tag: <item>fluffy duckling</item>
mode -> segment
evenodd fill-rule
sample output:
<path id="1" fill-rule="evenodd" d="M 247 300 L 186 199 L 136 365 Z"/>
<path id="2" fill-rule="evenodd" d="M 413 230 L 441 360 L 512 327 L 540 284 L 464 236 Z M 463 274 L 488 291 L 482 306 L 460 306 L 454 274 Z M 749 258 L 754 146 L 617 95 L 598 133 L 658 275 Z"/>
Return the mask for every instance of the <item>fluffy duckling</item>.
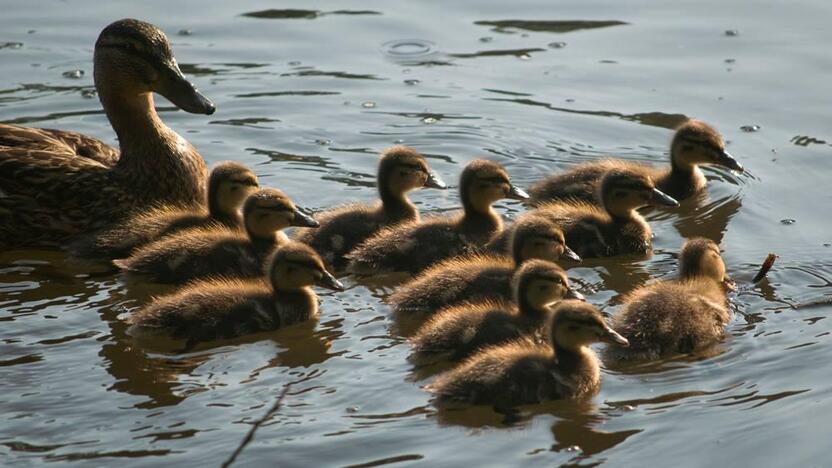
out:
<path id="1" fill-rule="evenodd" d="M 671 167 L 662 169 L 643 164 L 614 159 L 591 162 L 579 165 L 565 173 L 551 176 L 535 184 L 530 190 L 530 204 L 537 205 L 554 200 L 577 200 L 598 204 L 597 188 L 603 176 L 610 171 L 623 168 L 639 172 L 652 178 L 661 191 L 680 201 L 688 198 L 706 187 L 706 179 L 699 167 L 700 164 L 711 164 L 723 166 L 742 173 L 743 167 L 725 149 L 725 145 L 721 135 L 711 126 L 699 120 L 690 119 L 678 127 L 671 143 L 670 156 Z"/>
<path id="2" fill-rule="evenodd" d="M 492 207 L 493 202 L 505 198 L 519 200 L 528 199 L 528 194 L 512 184 L 507 173 L 499 164 L 485 160 L 474 160 L 465 167 L 460 177 L 460 195 L 464 209 L 461 215 L 450 217 L 433 217 L 421 223 L 405 223 L 381 230 L 361 244 L 347 256 L 350 260 L 349 271 L 361 275 L 400 271 L 416 273 L 443 259 L 474 251 L 480 248 L 496 233 L 502 229 L 502 220 Z"/>
<path id="3" fill-rule="evenodd" d="M 41 129 L 34 130 L 12 125 L 0 125 L 0 248 L 39 247 L 64 247 L 67 240 L 111 225 L 133 212 L 162 204 L 179 206 L 205 203 L 207 169 L 201 155 L 186 140 L 164 124 L 155 110 L 153 92 L 159 93 L 181 109 L 191 113 L 212 114 L 216 107 L 182 75 L 166 35 L 154 25 L 133 19 L 122 19 L 107 26 L 96 40 L 94 56 L 94 81 L 102 106 L 118 138 L 119 151 L 96 139 L 75 133 Z"/>
<path id="4" fill-rule="evenodd" d="M 318 252 L 327 264 L 339 269 L 346 266 L 344 255 L 351 251 L 359 244 L 383 228 L 407 221 L 419 221 L 418 209 L 408 200 L 407 193 L 412 190 L 424 187 L 442 189 L 446 188 L 444 182 L 430 170 L 423 156 L 413 149 L 405 146 L 394 146 L 384 151 L 378 167 L 377 184 L 381 203 L 375 206 L 354 204 L 321 213 L 314 218 L 321 224 L 318 229 L 305 229 L 294 238 L 311 246 Z"/>
<path id="5" fill-rule="evenodd" d="M 653 181 L 647 176 L 638 172 L 625 169 L 616 169 L 604 175 L 599 188 L 602 207 L 583 202 L 553 202 L 540 206 L 536 213 L 548 217 L 562 227 L 568 244 L 583 258 L 612 256 L 623 254 L 646 254 L 652 250 L 652 232 L 649 225 L 636 210 L 643 206 L 678 206 L 678 202 L 655 187 Z"/>
<path id="6" fill-rule="evenodd" d="M 207 209 L 200 205 L 188 207 L 171 206 L 167 205 L 140 212 L 110 228 L 91 237 L 82 239 L 72 244 L 69 249 L 75 256 L 83 258 L 118 258 L 127 256 L 136 248 L 161 237 L 186 229 L 219 225 L 233 229 L 243 228 L 243 222 L 239 210 L 247 196 L 258 188 L 257 178 L 253 171 L 239 163 L 228 161 L 219 164 L 213 169 L 209 178 L 207 193 L 208 204 Z"/>
<path id="7" fill-rule="evenodd" d="M 715 343 L 724 336 L 726 326 L 731 316 L 727 308 L 726 289 L 733 289 L 733 284 L 726 274 L 726 268 L 717 245 L 713 241 L 701 238 L 694 238 L 685 243 L 680 254 L 680 274 L 678 279 L 659 282 L 639 288 L 626 297 L 624 308 L 613 319 L 614 326 L 630 341 L 630 348 L 611 347 L 607 351 L 611 358 L 620 360 L 641 359 L 654 359 L 662 355 L 674 353 L 688 353 Z"/>
<path id="8" fill-rule="evenodd" d="M 318 225 L 315 220 L 299 211 L 291 200 L 282 191 L 274 189 L 260 189 L 249 196 L 244 204 L 243 213 L 245 231 L 233 230 L 222 227 L 195 228 L 168 236 L 139 248 L 129 258 L 113 261 L 115 265 L 130 274 L 139 274 L 157 282 L 168 283 L 183 283 L 196 278 L 215 276 L 240 277 L 256 277 L 262 274 L 265 259 L 279 246 L 289 242 L 285 234 L 279 231 L 290 226 L 312 227 Z"/>
<path id="9" fill-rule="evenodd" d="M 335 290 L 344 290 L 343 286 L 326 270 L 320 257 L 309 247 L 300 243 L 290 242 L 281 247 L 272 257 L 268 265 L 266 278 L 245 280 L 239 279 L 210 279 L 195 282 L 170 295 L 155 298 L 131 317 L 128 332 L 136 337 L 162 335 L 188 340 L 187 349 L 200 342 L 237 337 L 247 334 L 272 330 L 308 320 L 318 315 L 318 298 L 310 286 L 316 285 Z"/>
<path id="10" fill-rule="evenodd" d="M 460 303 L 441 310 L 417 332 L 411 340 L 413 351 L 411 358 L 414 362 L 427 363 L 443 360 L 460 361 L 487 346 L 503 344 L 526 336 L 535 338 L 543 326 L 550 310 L 548 306 L 563 299 L 582 299 L 581 295 L 570 288 L 566 273 L 555 264 L 544 260 L 533 259 L 524 263 L 515 274 L 512 280 L 514 303 L 491 299 Z"/>
<path id="11" fill-rule="evenodd" d="M 488 348 L 465 361 L 457 367 L 440 375 L 428 389 L 435 394 L 440 405 L 456 403 L 473 404 L 488 404 L 500 407 L 511 407 L 524 404 L 533 404 L 552 399 L 588 397 L 597 393 L 600 388 L 600 374 L 598 358 L 588 346 L 595 342 L 612 342 L 627 346 L 627 340 L 607 325 L 599 311 L 588 303 L 574 300 L 565 300 L 555 306 L 549 322 L 550 345 L 537 344 L 530 340 L 520 340 L 507 344 Z"/>
<path id="12" fill-rule="evenodd" d="M 579 257 L 566 245 L 562 230 L 550 219 L 539 216 L 526 216 L 518 220 L 513 231 L 511 255 L 486 255 L 474 254 L 452 258 L 435 265 L 395 291 L 388 299 L 395 313 L 414 316 L 432 314 L 443 307 L 463 301 L 497 300 L 512 301 L 511 279 L 522 263 L 530 259 L 556 261 L 564 257 L 580 261 Z"/>

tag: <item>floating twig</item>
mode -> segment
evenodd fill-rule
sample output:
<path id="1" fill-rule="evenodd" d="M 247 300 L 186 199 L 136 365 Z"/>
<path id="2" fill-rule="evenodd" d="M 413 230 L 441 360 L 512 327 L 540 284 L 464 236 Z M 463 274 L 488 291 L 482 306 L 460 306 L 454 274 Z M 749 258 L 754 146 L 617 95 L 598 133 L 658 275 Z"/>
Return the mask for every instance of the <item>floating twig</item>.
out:
<path id="1" fill-rule="evenodd" d="M 755 284 L 762 280 L 772 268 L 778 256 L 770 252 L 761 266 L 757 274 L 753 278 L 751 282 Z"/>
<path id="2" fill-rule="evenodd" d="M 229 468 L 235 461 L 238 456 L 253 439 L 256 431 L 263 424 L 271 418 L 280 408 L 284 399 L 288 393 L 288 392 L 292 384 L 292 382 L 286 384 L 276 400 L 272 406 L 260 420 L 254 422 L 249 431 L 228 459 L 222 463 L 221 468 Z"/>

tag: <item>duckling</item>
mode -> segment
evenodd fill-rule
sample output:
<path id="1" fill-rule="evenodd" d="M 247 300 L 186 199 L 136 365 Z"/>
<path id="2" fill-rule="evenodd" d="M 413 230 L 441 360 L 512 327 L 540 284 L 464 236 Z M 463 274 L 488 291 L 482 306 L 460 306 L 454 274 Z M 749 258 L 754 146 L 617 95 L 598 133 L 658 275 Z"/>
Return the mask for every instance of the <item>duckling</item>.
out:
<path id="1" fill-rule="evenodd" d="M 609 159 L 581 164 L 565 173 L 551 176 L 535 184 L 530 190 L 530 204 L 536 205 L 555 200 L 577 200 L 598 204 L 597 188 L 603 175 L 613 170 L 624 168 L 638 172 L 653 179 L 661 191 L 680 201 L 686 199 L 705 188 L 706 180 L 698 165 L 703 164 L 715 164 L 740 172 L 745 169 L 725 149 L 725 145 L 721 135 L 711 126 L 699 120 L 691 119 L 678 126 L 672 141 L 670 152 L 671 167 L 666 169 L 615 159 Z"/>
<path id="2" fill-rule="evenodd" d="M 251 170 L 239 163 L 229 161 L 218 164 L 212 171 L 209 180 L 207 193 L 208 205 L 207 210 L 200 205 L 190 207 L 162 206 L 140 212 L 113 227 L 90 237 L 83 238 L 70 245 L 69 249 L 74 256 L 84 258 L 117 258 L 127 256 L 138 247 L 161 237 L 190 228 L 220 225 L 232 229 L 241 229 L 243 224 L 239 209 L 246 197 L 258 188 L 257 177 Z"/>
<path id="3" fill-rule="evenodd" d="M 566 273 L 555 264 L 544 260 L 534 259 L 524 263 L 513 276 L 512 283 L 514 303 L 498 299 L 464 302 L 442 309 L 415 334 L 411 341 L 413 352 L 411 359 L 418 363 L 428 363 L 440 360 L 459 361 L 488 346 L 506 343 L 526 336 L 535 337 L 542 328 L 550 311 L 548 306 L 563 299 L 583 299 L 581 295 L 570 288 Z"/>
<path id="4" fill-rule="evenodd" d="M 537 211 L 540 215 L 547 216 L 562 227 L 567 242 L 582 258 L 611 256 L 623 254 L 648 254 L 652 249 L 652 232 L 649 225 L 636 210 L 645 206 L 678 206 L 678 202 L 655 187 L 650 177 L 639 172 L 626 169 L 614 169 L 604 175 L 599 187 L 601 207 L 584 202 L 551 202 L 540 206 Z"/>
<path id="5" fill-rule="evenodd" d="M 535 404 L 546 400 L 587 397 L 596 394 L 600 388 L 600 375 L 598 358 L 588 346 L 595 342 L 614 342 L 626 347 L 627 340 L 607 325 L 599 311 L 588 303 L 575 300 L 564 300 L 555 306 L 548 324 L 548 330 L 551 344 L 537 344 L 527 339 L 488 348 L 473 356 L 455 368 L 442 374 L 427 388 L 436 396 L 438 405 L 458 403 L 471 404 L 488 404 L 500 407 L 511 407 L 524 404 Z"/>
<path id="6" fill-rule="evenodd" d="M 267 277 L 249 280 L 220 278 L 197 281 L 170 295 L 155 298 L 131 317 L 128 333 L 136 337 L 166 335 L 176 339 L 187 339 L 186 350 L 200 342 L 237 337 L 247 334 L 272 330 L 308 320 L 318 315 L 318 298 L 310 286 L 315 285 L 339 291 L 345 288 L 326 270 L 320 257 L 308 246 L 295 242 L 287 242 L 268 260 Z"/>
<path id="7" fill-rule="evenodd" d="M 132 19 L 123 19 L 108 25 L 101 33 L 95 45 L 94 62 L 94 79 L 100 100 L 119 141 L 118 157 L 113 157 L 116 151 L 99 141 L 82 135 L 44 130 L 37 132 L 13 125 L 0 124 L 0 248 L 41 247 L 60 247 L 76 236 L 110 226 L 132 212 L 159 205 L 182 205 L 205 204 L 207 170 L 203 158 L 187 141 L 165 125 L 154 110 L 153 93 L 158 92 L 182 109 L 191 113 L 212 114 L 216 108 L 182 74 L 173 55 L 170 44 L 162 31 L 148 23 Z"/>
<path id="8" fill-rule="evenodd" d="M 395 313 L 415 316 L 427 316 L 442 308 L 465 300 L 470 301 L 487 300 L 512 301 L 511 279 L 524 261 L 537 258 L 552 261 L 556 261 L 564 257 L 579 261 L 579 257 L 566 245 L 563 232 L 553 221 L 541 216 L 526 216 L 518 220 L 513 232 L 511 256 L 472 254 L 449 259 L 435 265 L 398 289 L 387 299 Z"/>
<path id="9" fill-rule="evenodd" d="M 444 182 L 430 170 L 423 156 L 411 148 L 403 146 L 393 146 L 383 152 L 378 168 L 377 182 L 381 203 L 376 206 L 353 204 L 322 213 L 315 217 L 321 226 L 316 229 L 305 229 L 294 238 L 311 246 L 320 254 L 327 264 L 339 269 L 346 266 L 344 255 L 351 251 L 359 244 L 383 228 L 404 222 L 420 220 L 418 210 L 407 198 L 407 192 L 424 187 L 442 189 L 446 188 Z"/>
<path id="10" fill-rule="evenodd" d="M 680 272 L 678 279 L 663 281 L 638 288 L 626 297 L 623 310 L 613 317 L 614 326 L 630 341 L 631 347 L 626 349 L 614 347 L 608 349 L 608 357 L 619 360 L 646 359 L 655 359 L 662 355 L 674 353 L 688 353 L 715 343 L 724 336 L 726 326 L 731 316 L 727 307 L 726 290 L 733 287 L 717 244 L 710 240 L 695 237 L 685 243 L 679 256 Z"/>
<path id="11" fill-rule="evenodd" d="M 264 261 L 275 249 L 290 241 L 280 230 L 290 226 L 314 227 L 318 224 L 314 219 L 298 210 L 290 199 L 282 191 L 275 189 L 261 189 L 248 196 L 243 208 L 245 232 L 219 226 L 204 228 L 196 228 L 173 234 L 139 248 L 129 258 L 112 261 L 115 265 L 130 274 L 139 274 L 157 282 L 168 283 L 183 283 L 193 279 L 211 276 L 244 277 L 256 277 L 262 274 Z"/>
<path id="12" fill-rule="evenodd" d="M 485 160 L 474 160 L 465 167 L 460 177 L 460 195 L 464 209 L 461 215 L 450 217 L 433 217 L 421 223 L 410 222 L 383 229 L 368 239 L 346 256 L 351 262 L 348 269 L 353 273 L 363 275 L 399 271 L 416 273 L 443 259 L 474 251 L 480 248 L 496 233 L 502 229 L 502 220 L 492 207 L 493 203 L 503 198 L 523 200 L 529 198 L 525 192 L 512 184 L 507 173 L 499 164 Z"/>

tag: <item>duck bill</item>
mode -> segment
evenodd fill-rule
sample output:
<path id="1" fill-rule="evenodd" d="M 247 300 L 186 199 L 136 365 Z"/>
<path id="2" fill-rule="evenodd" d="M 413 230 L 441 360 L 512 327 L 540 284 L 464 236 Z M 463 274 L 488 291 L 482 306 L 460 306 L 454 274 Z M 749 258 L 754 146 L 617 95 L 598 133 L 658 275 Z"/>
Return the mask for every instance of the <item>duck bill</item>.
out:
<path id="1" fill-rule="evenodd" d="M 668 195 L 654 187 L 652 196 L 651 205 L 655 206 L 659 206 L 678 207 L 679 203 L 676 199 Z"/>
<path id="2" fill-rule="evenodd" d="M 720 165 L 724 166 L 732 170 L 739 172 L 743 172 L 744 170 L 743 166 L 729 153 L 723 150 L 717 153 L 715 162 Z"/>
<path id="3" fill-rule="evenodd" d="M 615 344 L 626 347 L 629 346 L 629 342 L 627 339 L 611 328 L 607 327 L 604 332 L 603 336 L 601 337 L 601 341 L 607 343 L 611 344 Z"/>
<path id="4" fill-rule="evenodd" d="M 337 291 L 344 291 L 345 289 L 344 285 L 339 281 L 330 273 L 324 269 L 322 277 L 319 280 L 317 284 L 318 286 Z"/>
<path id="5" fill-rule="evenodd" d="M 425 188 L 443 189 L 447 189 L 447 185 L 434 171 L 429 171 L 427 174 L 427 179 L 424 185 Z"/>
<path id="6" fill-rule="evenodd" d="M 575 290 L 571 288 L 570 287 L 567 291 L 566 295 L 566 299 L 571 299 L 578 300 L 586 303 L 586 299 L 584 295 Z"/>
<path id="7" fill-rule="evenodd" d="M 320 223 L 312 217 L 304 213 L 299 210 L 295 210 L 291 226 L 315 228 L 320 226 Z"/>
<path id="8" fill-rule="evenodd" d="M 189 113 L 210 115 L 214 113 L 216 109 L 212 101 L 199 92 L 192 83 L 189 82 L 182 73 L 177 65 L 174 63 L 166 66 L 161 72 L 161 76 L 156 85 L 155 91 L 162 95 L 179 108 Z"/>
<path id="9" fill-rule="evenodd" d="M 525 191 L 518 187 L 512 184 L 510 187 L 508 192 L 505 198 L 516 200 L 527 200 L 531 197 Z"/>
<path id="10" fill-rule="evenodd" d="M 570 248 L 568 246 L 564 246 L 564 250 L 561 256 L 561 257 L 569 259 L 576 262 L 582 262 L 582 258 L 575 252 Z"/>

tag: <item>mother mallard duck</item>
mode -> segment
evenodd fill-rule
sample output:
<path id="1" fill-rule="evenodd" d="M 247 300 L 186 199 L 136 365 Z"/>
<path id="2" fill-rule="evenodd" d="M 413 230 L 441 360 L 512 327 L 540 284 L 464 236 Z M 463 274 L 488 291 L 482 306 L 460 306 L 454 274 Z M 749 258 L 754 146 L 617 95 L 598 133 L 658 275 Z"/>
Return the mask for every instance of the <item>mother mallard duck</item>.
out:
<path id="1" fill-rule="evenodd" d="M 163 32 L 151 24 L 133 19 L 123 19 L 106 26 L 97 39 L 94 55 L 94 82 L 103 107 L 119 141 L 119 151 L 94 138 L 71 132 L 28 128 L 0 123 L 0 248 L 58 246 L 73 236 L 109 225 L 134 210 L 157 205 L 192 205 L 205 203 L 206 164 L 196 149 L 162 122 L 154 108 L 153 93 L 158 92 L 184 111 L 209 115 L 215 111 L 213 103 L 199 92 L 182 74 L 173 55 L 169 41 Z"/>

